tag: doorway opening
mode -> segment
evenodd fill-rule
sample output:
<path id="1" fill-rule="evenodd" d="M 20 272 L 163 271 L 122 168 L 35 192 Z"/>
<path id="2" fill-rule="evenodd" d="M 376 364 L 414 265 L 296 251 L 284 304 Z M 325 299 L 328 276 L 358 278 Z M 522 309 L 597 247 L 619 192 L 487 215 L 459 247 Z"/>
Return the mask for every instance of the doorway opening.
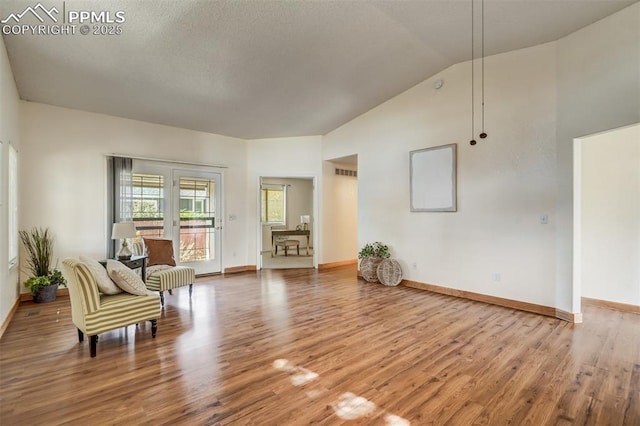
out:
<path id="1" fill-rule="evenodd" d="M 358 238 L 358 154 L 330 159 L 323 162 L 323 203 L 322 208 L 323 216 L 323 259 L 322 268 L 329 268 L 357 264 Z"/>
<path id="2" fill-rule="evenodd" d="M 580 138 L 574 140 L 574 252 L 573 281 L 574 309 L 580 310 L 582 300 L 616 306 L 623 309 L 637 309 L 640 305 L 640 214 L 640 123 Z"/>
<path id="3" fill-rule="evenodd" d="M 260 177 L 260 252 L 261 268 L 270 269 L 315 268 L 316 251 L 314 245 L 316 234 L 314 202 L 315 198 L 315 187 L 314 178 L 308 177 Z"/>

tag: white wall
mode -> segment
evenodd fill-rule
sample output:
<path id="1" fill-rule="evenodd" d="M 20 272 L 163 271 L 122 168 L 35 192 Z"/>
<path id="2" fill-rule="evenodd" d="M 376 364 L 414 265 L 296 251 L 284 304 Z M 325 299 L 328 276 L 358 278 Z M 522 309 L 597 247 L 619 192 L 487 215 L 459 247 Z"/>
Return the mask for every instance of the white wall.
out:
<path id="1" fill-rule="evenodd" d="M 358 167 L 329 161 L 325 161 L 323 165 L 323 186 L 322 203 L 323 231 L 322 235 L 323 241 L 323 263 L 342 262 L 356 259 L 358 250 L 358 180 L 354 177 L 335 175 L 335 168 L 351 170 L 356 170 Z"/>
<path id="2" fill-rule="evenodd" d="M 395 256 L 399 258 L 409 279 L 556 307 L 569 312 L 580 312 L 579 291 L 574 291 L 572 279 L 572 140 L 576 137 L 640 121 L 640 3 L 628 8 L 553 43 L 486 58 L 486 121 L 489 138 L 474 148 L 470 148 L 469 63 L 455 65 L 330 133 L 324 138 L 323 159 L 329 159 L 357 153 L 359 161 L 359 246 L 370 241 L 380 240 L 390 243 Z M 458 142 L 458 213 L 409 213 L 408 176 L 409 150 Z M 438 92 L 430 86 L 438 78 L 444 79 L 444 87 Z M 549 215 L 549 225 L 538 224 L 540 214 Z M 494 272 L 500 273 L 500 281 L 494 281 Z"/>
<path id="3" fill-rule="evenodd" d="M 580 137 L 640 122 L 640 2 L 557 41 L 557 59 L 558 93 L 556 151 L 558 160 L 557 177 L 557 234 L 556 285 L 558 305 L 561 309 L 580 312 L 580 291 L 573 286 L 572 266 L 573 262 L 572 208 L 573 202 L 573 139 Z"/>
<path id="4" fill-rule="evenodd" d="M 269 177 L 310 178 L 315 179 L 314 203 L 314 212 L 309 212 L 312 217 L 312 232 L 314 240 L 314 258 L 318 261 L 318 251 L 321 244 L 317 237 L 321 229 L 321 219 L 318 212 L 318 194 L 321 189 L 320 179 L 322 170 L 321 163 L 321 136 L 309 136 L 307 137 L 275 138 L 251 140 L 247 141 L 247 185 L 246 189 L 247 203 L 247 234 L 254 237 L 247 240 L 249 255 L 249 264 L 257 265 L 258 246 L 257 242 L 261 237 L 262 230 L 259 214 L 259 193 L 260 177 Z"/>
<path id="5" fill-rule="evenodd" d="M 581 171 L 581 268 L 582 296 L 640 306 L 640 124 L 581 139 L 582 160 Z"/>
<path id="6" fill-rule="evenodd" d="M 0 325 L 4 322 L 19 295 L 18 278 L 18 269 L 15 267 L 9 270 L 8 265 L 8 205 L 7 200 L 9 195 L 8 190 L 8 165 L 9 143 L 20 153 L 19 112 L 19 98 L 3 40 L 0 36 L 0 139 L 3 143 L 1 147 L 0 160 L 0 182 L 4 182 L 0 187 L 0 294 Z"/>
<path id="7" fill-rule="evenodd" d="M 553 215 L 555 182 L 555 44 L 551 43 L 509 53 L 486 58 L 486 121 L 489 138 L 474 147 L 470 147 L 470 62 L 455 65 L 325 136 L 324 158 L 358 153 L 358 246 L 375 241 L 382 241 L 390 245 L 393 254 L 402 264 L 406 279 L 551 306 L 555 305 L 554 274 L 555 270 L 554 225 L 539 225 L 539 214 Z M 450 143 L 458 143 L 458 213 L 413 213 L 409 211 L 409 151 Z M 444 86 L 438 91 L 431 86 L 434 79 L 444 79 Z M 492 281 L 496 271 L 501 277 L 500 282 Z"/>
<path id="8" fill-rule="evenodd" d="M 223 237 L 223 268 L 247 264 L 246 205 L 246 141 L 227 137 L 34 103 L 21 102 L 21 118 L 22 150 L 20 159 L 21 169 L 21 229 L 36 226 L 49 227 L 56 237 L 54 256 L 60 259 L 81 254 L 103 258 L 108 233 L 106 222 L 106 165 L 105 154 L 113 153 L 127 155 L 229 166 L 224 171 L 224 210 L 227 216 L 235 213 L 237 220 L 224 222 Z"/>

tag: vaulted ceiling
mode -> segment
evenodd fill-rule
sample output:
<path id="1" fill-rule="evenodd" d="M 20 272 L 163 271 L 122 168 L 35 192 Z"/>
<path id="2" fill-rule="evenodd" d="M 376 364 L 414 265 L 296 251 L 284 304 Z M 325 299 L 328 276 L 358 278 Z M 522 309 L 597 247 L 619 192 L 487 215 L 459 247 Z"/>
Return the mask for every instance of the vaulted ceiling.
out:
<path id="1" fill-rule="evenodd" d="M 113 19 L 116 11 L 124 11 L 120 35 L 101 35 L 81 34 L 79 22 L 73 35 L 3 35 L 21 99 L 248 139 L 257 138 L 324 134 L 453 64 L 471 59 L 471 0 L 343 1 L 250 1 L 138 0 L 55 1 L 41 0 L 44 9 L 57 8 L 54 17 L 68 19 L 70 11 L 108 11 Z M 626 0 L 486 0 L 484 6 L 485 28 L 485 54 L 490 55 L 556 40 L 634 3 Z M 37 5 L 37 1 L 4 0 L 0 2 L 0 19 L 5 19 Z M 475 0 L 477 42 L 480 38 L 481 0 Z M 21 17 L 19 24 L 40 24 L 29 12 Z"/>

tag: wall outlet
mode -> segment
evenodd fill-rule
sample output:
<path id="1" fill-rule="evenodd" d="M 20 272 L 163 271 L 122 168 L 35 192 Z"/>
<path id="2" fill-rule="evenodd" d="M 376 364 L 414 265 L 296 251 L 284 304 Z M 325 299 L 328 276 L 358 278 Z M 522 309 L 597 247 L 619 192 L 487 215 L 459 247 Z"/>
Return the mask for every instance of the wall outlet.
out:
<path id="1" fill-rule="evenodd" d="M 548 215 L 546 214 L 541 214 L 540 217 L 540 224 L 548 224 Z"/>
<path id="2" fill-rule="evenodd" d="M 413 270 L 417 270 L 417 262 L 413 262 L 411 266 Z"/>
<path id="3" fill-rule="evenodd" d="M 493 275 L 493 281 L 498 282 L 502 281 L 501 280 L 501 273 L 497 272 L 494 272 Z"/>

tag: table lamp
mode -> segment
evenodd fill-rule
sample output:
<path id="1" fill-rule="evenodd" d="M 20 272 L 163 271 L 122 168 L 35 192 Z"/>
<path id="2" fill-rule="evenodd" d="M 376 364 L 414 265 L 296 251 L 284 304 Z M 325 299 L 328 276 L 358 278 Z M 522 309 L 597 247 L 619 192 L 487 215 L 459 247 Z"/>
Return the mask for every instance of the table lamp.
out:
<path id="1" fill-rule="evenodd" d="M 113 224 L 112 233 L 112 239 L 121 239 L 122 243 L 121 248 L 117 255 L 117 258 L 122 260 L 131 259 L 132 253 L 128 246 L 127 238 L 134 238 L 136 235 L 136 230 L 134 222 L 120 222 Z"/>
<path id="2" fill-rule="evenodd" d="M 304 230 L 308 230 L 309 228 L 310 219 L 310 215 L 302 215 L 300 218 L 301 223 L 303 224 L 303 228 Z"/>

